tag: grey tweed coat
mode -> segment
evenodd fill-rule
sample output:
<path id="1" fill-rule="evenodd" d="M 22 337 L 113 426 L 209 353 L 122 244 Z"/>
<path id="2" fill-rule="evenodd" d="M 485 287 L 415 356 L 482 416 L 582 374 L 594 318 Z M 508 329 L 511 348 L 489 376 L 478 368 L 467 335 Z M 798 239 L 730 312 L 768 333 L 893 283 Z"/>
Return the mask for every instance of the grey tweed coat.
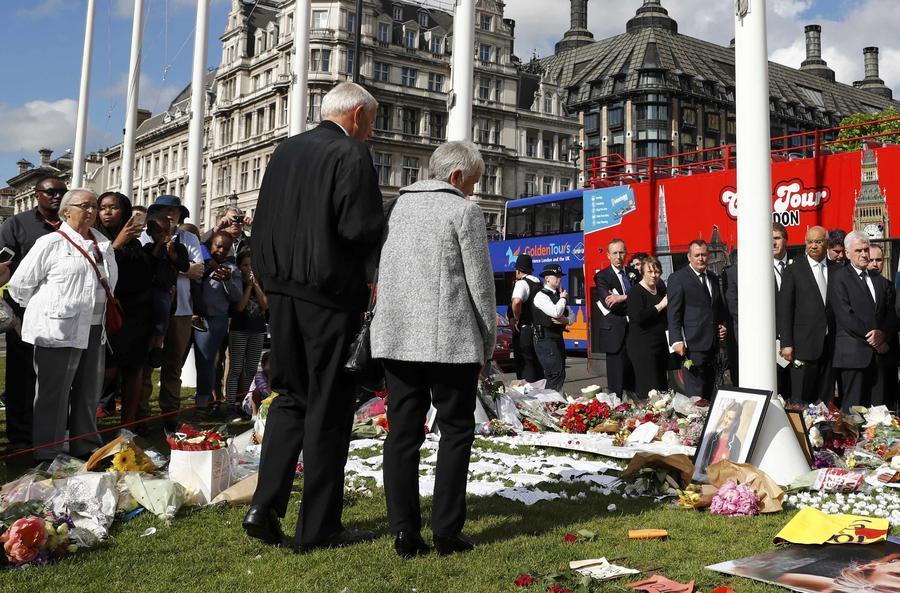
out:
<path id="1" fill-rule="evenodd" d="M 423 180 L 403 188 L 390 216 L 386 238 L 381 252 L 376 310 L 371 329 L 372 357 L 413 362 L 482 363 L 492 357 L 496 336 L 496 306 L 493 277 L 488 254 L 485 223 L 482 211 L 476 204 L 464 198 L 461 192 L 448 183 L 435 180 Z"/>

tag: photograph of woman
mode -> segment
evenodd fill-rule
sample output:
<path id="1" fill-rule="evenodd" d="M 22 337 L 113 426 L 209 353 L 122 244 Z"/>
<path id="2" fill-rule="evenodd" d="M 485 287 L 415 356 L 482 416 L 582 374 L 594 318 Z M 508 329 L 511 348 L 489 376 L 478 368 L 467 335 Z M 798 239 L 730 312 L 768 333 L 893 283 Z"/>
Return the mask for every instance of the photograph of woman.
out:
<path id="1" fill-rule="evenodd" d="M 708 420 L 695 461 L 694 480 L 706 481 L 706 468 L 724 459 L 739 463 L 746 462 L 750 453 L 747 444 L 751 443 L 761 422 L 761 411 L 760 402 L 749 399 L 742 401 L 735 397 L 724 397 L 724 393 L 719 395 L 710 411 Z"/>

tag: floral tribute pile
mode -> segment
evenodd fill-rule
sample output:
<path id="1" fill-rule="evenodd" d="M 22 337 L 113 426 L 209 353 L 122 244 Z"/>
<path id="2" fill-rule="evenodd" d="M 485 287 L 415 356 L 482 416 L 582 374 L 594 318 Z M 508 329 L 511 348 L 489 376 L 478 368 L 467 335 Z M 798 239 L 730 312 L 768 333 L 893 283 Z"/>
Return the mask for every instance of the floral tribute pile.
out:
<path id="1" fill-rule="evenodd" d="M 0 556 L 0 565 L 13 568 L 20 568 L 36 565 L 52 563 L 65 556 L 96 544 L 96 540 L 91 533 L 83 529 L 76 527 L 72 519 L 66 515 L 57 516 L 50 512 L 45 512 L 40 504 L 28 503 L 17 503 L 0 514 L 0 542 L 2 549 Z"/>

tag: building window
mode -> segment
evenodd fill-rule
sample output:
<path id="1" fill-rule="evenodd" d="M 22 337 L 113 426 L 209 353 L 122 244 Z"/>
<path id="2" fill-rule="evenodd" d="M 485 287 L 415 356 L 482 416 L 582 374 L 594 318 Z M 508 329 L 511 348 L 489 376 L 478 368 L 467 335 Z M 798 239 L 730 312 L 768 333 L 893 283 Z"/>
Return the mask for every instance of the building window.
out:
<path id="1" fill-rule="evenodd" d="M 388 104 L 379 103 L 376 117 L 374 127 L 377 130 L 388 131 L 391 129 L 392 109 L 392 105 Z"/>
<path id="2" fill-rule="evenodd" d="M 485 44 L 479 44 L 479 60 L 482 62 L 487 63 L 491 62 L 492 46 Z"/>
<path id="3" fill-rule="evenodd" d="M 324 10 L 313 10 L 312 13 L 312 29 L 324 29 L 328 28 L 328 12 Z"/>
<path id="4" fill-rule="evenodd" d="M 289 100 L 287 96 L 286 96 L 281 99 L 281 112 L 280 125 L 288 125 Z"/>
<path id="5" fill-rule="evenodd" d="M 549 114 L 553 114 L 553 96 L 548 93 L 544 95 L 543 105 L 543 109 L 544 113 Z"/>
<path id="6" fill-rule="evenodd" d="M 660 86 L 664 84 L 664 77 L 662 73 L 658 72 L 641 72 L 639 75 L 639 86 Z"/>
<path id="7" fill-rule="evenodd" d="M 230 193 L 232 190 L 232 182 L 231 175 L 232 177 L 231 165 L 223 166 L 224 170 L 224 176 L 223 193 Z"/>
<path id="8" fill-rule="evenodd" d="M 330 70 L 330 65 L 331 49 L 313 49 L 311 52 L 311 59 L 310 70 L 314 71 L 329 72 Z"/>
<path id="9" fill-rule="evenodd" d="M 526 156 L 532 158 L 537 158 L 537 136 L 526 136 Z"/>
<path id="10" fill-rule="evenodd" d="M 525 175 L 525 196 L 532 196 L 537 195 L 537 188 L 536 175 L 531 173 Z"/>
<path id="11" fill-rule="evenodd" d="M 706 129 L 719 131 L 721 128 L 721 118 L 720 114 L 716 113 L 706 113 Z"/>
<path id="12" fill-rule="evenodd" d="M 276 108 L 274 103 L 268 106 L 268 115 L 267 130 L 273 130 L 276 125 Z"/>
<path id="13" fill-rule="evenodd" d="M 553 141 L 552 136 L 544 136 L 542 144 L 542 155 L 545 160 L 553 160 Z"/>
<path id="14" fill-rule="evenodd" d="M 484 77 L 479 77 L 478 82 L 478 98 L 482 100 L 489 100 L 491 96 L 491 79 Z"/>
<path id="15" fill-rule="evenodd" d="M 435 92 L 443 92 L 444 75 L 436 73 L 429 73 L 428 78 L 428 90 Z"/>
<path id="16" fill-rule="evenodd" d="M 356 12 L 346 12 L 344 20 L 345 24 L 345 28 L 348 32 L 355 33 L 356 27 Z"/>
<path id="17" fill-rule="evenodd" d="M 571 179 L 567 178 L 561 178 L 560 180 L 560 184 L 559 191 L 568 191 L 572 189 L 571 186 Z"/>
<path id="18" fill-rule="evenodd" d="M 379 184 L 389 186 L 391 185 L 392 154 L 375 152 L 373 156 L 373 162 L 378 175 Z"/>
<path id="19" fill-rule="evenodd" d="M 480 16 L 480 29 L 486 31 L 491 31 L 492 25 L 492 16 L 488 14 L 482 13 Z"/>
<path id="20" fill-rule="evenodd" d="M 244 114 L 244 123 L 243 138 L 246 139 L 252 137 L 252 113 Z"/>
<path id="21" fill-rule="evenodd" d="M 639 104 L 636 108 L 636 116 L 638 120 L 669 121 L 668 104 Z"/>
<path id="22" fill-rule="evenodd" d="M 245 191 L 248 189 L 249 175 L 249 161 L 244 161 L 240 163 L 239 186 L 240 191 Z"/>
<path id="23" fill-rule="evenodd" d="M 419 135 L 419 111 L 416 109 L 405 107 L 401 111 L 402 133 L 410 135 Z"/>
<path id="24" fill-rule="evenodd" d="M 405 47 L 409 49 L 417 49 L 418 31 L 414 30 L 406 30 L 405 35 Z"/>
<path id="25" fill-rule="evenodd" d="M 421 27 L 426 28 L 428 27 L 429 20 L 428 13 L 423 11 L 419 13 L 419 23 Z"/>
<path id="26" fill-rule="evenodd" d="M 478 118 L 477 123 L 477 141 L 482 144 L 490 144 L 491 136 L 490 123 L 487 118 Z"/>
<path id="27" fill-rule="evenodd" d="M 377 39 L 380 44 L 386 46 L 390 44 L 392 35 L 391 34 L 392 25 L 388 23 L 383 23 L 383 22 L 378 25 Z"/>
<path id="28" fill-rule="evenodd" d="M 401 74 L 401 85 L 409 87 L 416 87 L 418 73 L 416 69 L 407 67 L 402 67 Z"/>
<path id="29" fill-rule="evenodd" d="M 624 106 L 620 103 L 618 103 L 608 108 L 607 119 L 608 125 L 610 129 L 623 127 L 624 123 Z"/>
<path id="30" fill-rule="evenodd" d="M 446 115 L 443 113 L 432 112 L 430 116 L 431 122 L 430 137 L 434 139 L 443 140 L 446 138 Z"/>
<path id="31" fill-rule="evenodd" d="M 439 55 L 443 55 L 443 38 L 432 34 L 430 41 L 430 50 L 432 54 Z"/>
<path id="32" fill-rule="evenodd" d="M 169 170 L 169 155 L 168 151 L 167 151 L 163 153 L 162 158 L 162 166 L 161 173 L 164 174 L 168 172 Z"/>
<path id="33" fill-rule="evenodd" d="M 410 157 L 404 156 L 402 163 L 402 186 L 408 186 L 418 181 L 419 173 L 419 158 L 415 157 Z"/>
<path id="34" fill-rule="evenodd" d="M 265 111 L 264 107 L 256 110 L 256 135 L 262 134 L 265 130 Z"/>
<path id="35" fill-rule="evenodd" d="M 309 99 L 308 117 L 310 122 L 318 122 L 321 118 L 321 100 L 322 96 L 318 94 L 310 94 Z"/>
<path id="36" fill-rule="evenodd" d="M 495 165 L 485 165 L 484 173 L 481 179 L 481 193 L 490 194 L 497 194 L 497 175 L 498 167 Z"/>
<path id="37" fill-rule="evenodd" d="M 402 7 L 400 6 L 394 6 L 393 9 L 393 16 L 394 20 L 398 21 L 402 20 Z"/>
<path id="38" fill-rule="evenodd" d="M 160 162 L 160 158 L 158 154 L 154 156 L 153 167 L 153 175 L 156 176 L 160 174 L 160 170 L 159 166 Z M 223 126 L 227 127 L 230 122 L 224 122 Z"/>
<path id="39" fill-rule="evenodd" d="M 543 176 L 543 183 L 542 188 L 545 195 L 553 193 L 553 189 L 554 181 L 553 177 L 549 176 Z"/>
<path id="40" fill-rule="evenodd" d="M 389 82 L 390 76 L 390 65 L 385 63 L 375 62 L 374 67 L 374 80 L 381 82 Z"/>
<path id="41" fill-rule="evenodd" d="M 347 51 L 344 62 L 345 68 L 344 72 L 351 74 L 354 72 L 354 62 L 353 64 L 354 55 L 352 51 Z"/>
<path id="42" fill-rule="evenodd" d="M 586 113 L 584 116 L 584 122 L 585 132 L 588 133 L 599 131 L 599 113 L 595 112 L 591 113 Z"/>

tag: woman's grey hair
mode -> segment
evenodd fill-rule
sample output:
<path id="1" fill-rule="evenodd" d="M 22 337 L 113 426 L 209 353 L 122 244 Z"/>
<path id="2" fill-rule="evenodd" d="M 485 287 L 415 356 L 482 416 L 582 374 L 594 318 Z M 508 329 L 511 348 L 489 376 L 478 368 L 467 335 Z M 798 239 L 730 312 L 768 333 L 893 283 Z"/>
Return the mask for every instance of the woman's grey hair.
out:
<path id="1" fill-rule="evenodd" d="M 454 171 L 460 170 L 465 180 L 484 173 L 485 165 L 478 149 L 474 143 L 467 141 L 452 141 L 439 146 L 432 155 L 429 164 L 429 170 L 433 179 L 448 181 Z"/>
<path id="2" fill-rule="evenodd" d="M 847 234 L 844 239 L 844 247 L 848 254 L 851 250 L 851 246 L 853 242 L 857 240 L 861 240 L 868 244 L 870 243 L 869 237 L 864 231 L 854 230 Z"/>
<path id="3" fill-rule="evenodd" d="M 79 194 L 88 194 L 96 200 L 97 196 L 92 190 L 85 188 L 72 188 L 65 193 L 60 203 L 59 211 L 63 212 L 67 209 L 74 198 Z"/>
<path id="4" fill-rule="evenodd" d="M 351 112 L 359 106 L 364 106 L 367 111 L 374 111 L 378 104 L 375 98 L 364 88 L 352 82 L 341 82 L 324 96 L 321 106 L 321 118 L 328 118 L 340 116 Z"/>

